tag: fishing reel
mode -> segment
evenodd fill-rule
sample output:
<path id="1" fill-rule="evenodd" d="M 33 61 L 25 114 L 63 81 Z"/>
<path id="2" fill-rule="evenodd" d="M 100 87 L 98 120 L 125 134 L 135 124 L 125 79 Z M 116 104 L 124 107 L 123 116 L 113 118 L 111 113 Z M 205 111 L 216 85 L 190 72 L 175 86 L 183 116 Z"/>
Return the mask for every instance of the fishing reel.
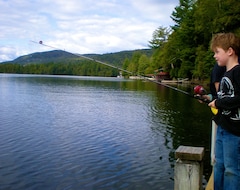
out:
<path id="1" fill-rule="evenodd" d="M 202 87 L 204 86 L 198 85 L 194 87 L 194 95 L 195 93 L 194 97 L 199 100 L 203 101 L 203 102 L 207 103 L 211 102 L 206 98 L 204 98 L 204 95 L 207 95 L 207 91 Z"/>
<path id="2" fill-rule="evenodd" d="M 194 95 L 195 93 L 194 97 L 199 100 L 203 102 L 208 104 L 209 102 L 210 104 L 210 100 L 207 100 L 209 99 L 203 97 L 203 95 L 207 95 L 207 91 L 200 85 L 198 85 L 194 87 Z M 218 109 L 211 107 L 211 110 L 214 115 L 216 115 L 218 113 Z"/>
<path id="3" fill-rule="evenodd" d="M 197 94 L 202 95 L 206 95 L 207 93 L 205 89 L 202 87 L 204 86 L 198 85 L 194 87 L 194 93 Z"/>

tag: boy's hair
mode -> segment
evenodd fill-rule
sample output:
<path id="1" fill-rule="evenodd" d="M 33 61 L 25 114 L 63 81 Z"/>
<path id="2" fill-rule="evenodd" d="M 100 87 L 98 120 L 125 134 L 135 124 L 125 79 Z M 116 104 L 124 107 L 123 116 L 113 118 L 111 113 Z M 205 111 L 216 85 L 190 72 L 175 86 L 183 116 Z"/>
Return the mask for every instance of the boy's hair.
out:
<path id="1" fill-rule="evenodd" d="M 219 33 L 214 35 L 211 41 L 211 46 L 210 46 L 212 51 L 216 50 L 217 47 L 219 47 L 226 51 L 231 47 L 234 51 L 237 56 L 239 56 L 240 52 L 240 40 L 235 34 L 231 33 Z"/>

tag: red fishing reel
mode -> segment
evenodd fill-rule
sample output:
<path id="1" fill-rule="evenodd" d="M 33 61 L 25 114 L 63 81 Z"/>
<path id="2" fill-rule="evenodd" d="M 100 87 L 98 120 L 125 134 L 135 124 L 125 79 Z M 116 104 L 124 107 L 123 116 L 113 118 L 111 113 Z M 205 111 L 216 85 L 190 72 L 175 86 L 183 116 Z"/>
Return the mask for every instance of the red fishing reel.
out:
<path id="1" fill-rule="evenodd" d="M 198 99 L 206 103 L 208 103 L 211 101 L 202 97 L 202 96 L 207 94 L 207 91 L 200 85 L 198 85 L 194 87 L 194 98 Z M 216 115 L 218 113 L 218 109 L 217 109 L 213 107 L 211 107 L 211 110 L 214 115 Z"/>
<path id="2" fill-rule="evenodd" d="M 198 85 L 194 87 L 194 93 L 196 94 L 203 95 L 207 94 L 206 90 L 200 85 Z"/>

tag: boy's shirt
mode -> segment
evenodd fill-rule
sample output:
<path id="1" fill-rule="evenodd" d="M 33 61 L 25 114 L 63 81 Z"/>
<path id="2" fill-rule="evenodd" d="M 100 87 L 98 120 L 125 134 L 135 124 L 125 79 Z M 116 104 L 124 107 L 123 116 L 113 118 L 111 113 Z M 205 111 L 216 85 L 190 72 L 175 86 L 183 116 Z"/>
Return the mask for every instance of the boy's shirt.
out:
<path id="1" fill-rule="evenodd" d="M 240 136 L 240 65 L 238 65 L 226 72 L 221 80 L 219 88 L 218 97 L 219 98 L 215 101 L 216 105 L 219 110 L 218 114 L 214 117 L 215 122 L 222 127 L 230 132 L 235 135 Z"/>

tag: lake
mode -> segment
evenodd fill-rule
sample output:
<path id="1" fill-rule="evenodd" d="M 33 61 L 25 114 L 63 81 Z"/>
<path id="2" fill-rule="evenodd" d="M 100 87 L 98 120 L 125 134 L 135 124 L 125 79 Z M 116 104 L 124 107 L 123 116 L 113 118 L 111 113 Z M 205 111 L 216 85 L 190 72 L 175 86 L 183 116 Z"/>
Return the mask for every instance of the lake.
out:
<path id="1" fill-rule="evenodd" d="M 174 189 L 174 166 L 175 162 L 174 153 L 179 145 L 200 146 L 206 147 L 206 154 L 204 160 L 204 184 L 211 171 L 209 150 L 211 134 L 211 111 L 207 106 L 190 97 L 176 91 L 151 82 L 116 78 L 92 77 L 35 75 L 0 74 L 0 189 L 23 190 L 112 190 L 157 190 Z M 183 90 L 190 91 L 193 87 L 178 85 L 177 87 Z"/>

